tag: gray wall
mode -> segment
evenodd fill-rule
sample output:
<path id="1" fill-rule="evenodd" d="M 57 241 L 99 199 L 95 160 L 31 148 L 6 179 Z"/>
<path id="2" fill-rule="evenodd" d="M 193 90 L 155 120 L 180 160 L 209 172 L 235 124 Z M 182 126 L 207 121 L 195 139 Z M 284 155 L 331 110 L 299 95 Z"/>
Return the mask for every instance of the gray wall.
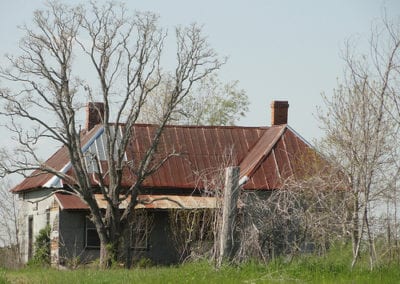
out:
<path id="1" fill-rule="evenodd" d="M 160 264 L 170 264 L 178 262 L 179 256 L 172 240 L 169 222 L 168 211 L 155 211 L 151 214 L 154 214 L 154 221 L 152 230 L 150 235 L 149 244 L 149 249 L 146 255 L 151 260 L 155 263 Z"/>
<path id="2" fill-rule="evenodd" d="M 95 259 L 99 257 L 99 249 L 93 249 L 85 248 L 85 224 L 86 220 L 87 212 L 81 211 L 69 211 L 61 210 L 60 213 L 59 229 L 60 233 L 59 237 L 60 247 L 60 263 L 65 265 L 68 259 L 74 259 L 79 258 L 79 260 L 83 262 L 87 262 Z"/>
<path id="3" fill-rule="evenodd" d="M 34 243 L 35 238 L 38 234 L 40 230 L 44 228 L 47 224 L 48 220 L 47 215 L 50 210 L 52 205 L 54 201 L 54 197 L 51 193 L 51 189 L 44 189 L 40 190 L 34 191 L 19 194 L 19 208 L 20 208 L 18 221 L 20 230 L 19 231 L 19 235 L 21 255 L 23 263 L 28 261 L 28 248 L 29 244 L 28 231 L 28 222 L 30 216 L 33 221 L 33 236 L 32 243 Z M 50 213 L 50 225 L 54 221 L 55 215 Z"/>
<path id="4" fill-rule="evenodd" d="M 87 262 L 99 258 L 99 249 L 91 248 L 85 248 L 85 225 L 87 212 L 77 211 L 61 211 L 60 214 L 59 231 L 60 247 L 60 264 L 68 264 L 68 259 L 77 258 L 78 256 L 80 261 Z M 170 229 L 167 211 L 154 211 L 149 213 L 149 214 L 153 220 L 152 227 L 148 241 L 148 249 L 132 250 L 132 254 L 134 261 L 140 260 L 142 258 L 147 258 L 156 264 L 169 264 L 176 263 L 179 258 L 171 238 Z"/>

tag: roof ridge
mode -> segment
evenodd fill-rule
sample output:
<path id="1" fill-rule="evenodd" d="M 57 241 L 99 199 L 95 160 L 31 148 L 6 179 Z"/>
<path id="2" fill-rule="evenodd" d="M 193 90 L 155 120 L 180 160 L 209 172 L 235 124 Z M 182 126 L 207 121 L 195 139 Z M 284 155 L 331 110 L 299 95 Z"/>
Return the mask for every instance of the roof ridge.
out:
<path id="1" fill-rule="evenodd" d="M 247 126 L 227 125 L 186 125 L 172 124 L 168 124 L 164 126 L 167 128 L 188 128 L 199 129 L 203 128 L 207 129 L 208 128 L 213 129 L 217 128 L 222 129 L 267 129 L 271 128 L 268 126 Z M 159 126 L 158 124 L 144 123 L 135 123 L 137 124 L 133 124 L 133 126 L 144 127 L 155 127 Z M 118 123 L 113 122 L 108 124 L 112 125 L 116 125 Z M 119 123 L 120 126 L 126 126 L 126 124 L 124 123 Z"/>

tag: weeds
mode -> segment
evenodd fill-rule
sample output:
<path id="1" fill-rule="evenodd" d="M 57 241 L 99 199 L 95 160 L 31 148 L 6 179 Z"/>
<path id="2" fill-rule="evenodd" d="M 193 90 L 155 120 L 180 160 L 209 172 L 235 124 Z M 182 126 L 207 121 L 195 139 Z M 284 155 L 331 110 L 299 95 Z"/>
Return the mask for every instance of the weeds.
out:
<path id="1" fill-rule="evenodd" d="M 179 266 L 134 268 L 129 270 L 116 268 L 105 271 L 91 268 L 63 271 L 47 268 L 30 267 L 18 270 L 0 270 L 0 283 L 132 283 L 249 283 L 379 283 L 398 283 L 400 279 L 400 271 L 396 264 L 383 264 L 370 272 L 367 261 L 352 271 L 347 259 L 351 256 L 346 249 L 342 250 L 338 248 L 331 253 L 324 257 L 308 255 L 294 259 L 289 263 L 285 258 L 278 258 L 266 265 L 256 261 L 250 261 L 237 265 L 224 264 L 218 269 L 206 261 L 190 262 Z"/>

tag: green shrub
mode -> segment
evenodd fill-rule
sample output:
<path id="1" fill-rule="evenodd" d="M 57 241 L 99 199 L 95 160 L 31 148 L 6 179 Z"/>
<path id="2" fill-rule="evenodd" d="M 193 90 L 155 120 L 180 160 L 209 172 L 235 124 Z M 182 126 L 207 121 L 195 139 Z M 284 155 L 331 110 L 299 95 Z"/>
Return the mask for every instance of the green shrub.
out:
<path id="1" fill-rule="evenodd" d="M 35 252 L 33 257 L 28 263 L 29 266 L 48 266 L 50 263 L 50 233 L 51 229 L 49 225 L 48 224 L 45 228 L 41 229 L 35 239 Z"/>
<path id="2" fill-rule="evenodd" d="M 140 258 L 135 264 L 135 267 L 140 268 L 148 268 L 153 266 L 153 264 L 151 260 L 151 259 L 143 257 L 144 258 Z"/>

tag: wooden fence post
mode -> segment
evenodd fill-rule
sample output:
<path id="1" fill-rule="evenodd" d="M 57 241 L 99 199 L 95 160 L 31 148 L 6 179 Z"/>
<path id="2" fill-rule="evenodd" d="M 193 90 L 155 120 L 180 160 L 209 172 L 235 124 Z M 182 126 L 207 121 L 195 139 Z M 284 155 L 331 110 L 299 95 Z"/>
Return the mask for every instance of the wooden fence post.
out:
<path id="1" fill-rule="evenodd" d="M 238 185 L 239 179 L 239 175 L 240 167 L 227 167 L 225 173 L 225 185 L 223 197 L 222 210 L 222 215 L 220 237 L 220 243 L 218 263 L 219 267 L 224 259 L 230 259 L 233 257 L 234 235 L 233 237 L 234 229 L 234 225 L 236 220 L 237 212 L 237 203 L 239 195 L 239 189 Z"/>

